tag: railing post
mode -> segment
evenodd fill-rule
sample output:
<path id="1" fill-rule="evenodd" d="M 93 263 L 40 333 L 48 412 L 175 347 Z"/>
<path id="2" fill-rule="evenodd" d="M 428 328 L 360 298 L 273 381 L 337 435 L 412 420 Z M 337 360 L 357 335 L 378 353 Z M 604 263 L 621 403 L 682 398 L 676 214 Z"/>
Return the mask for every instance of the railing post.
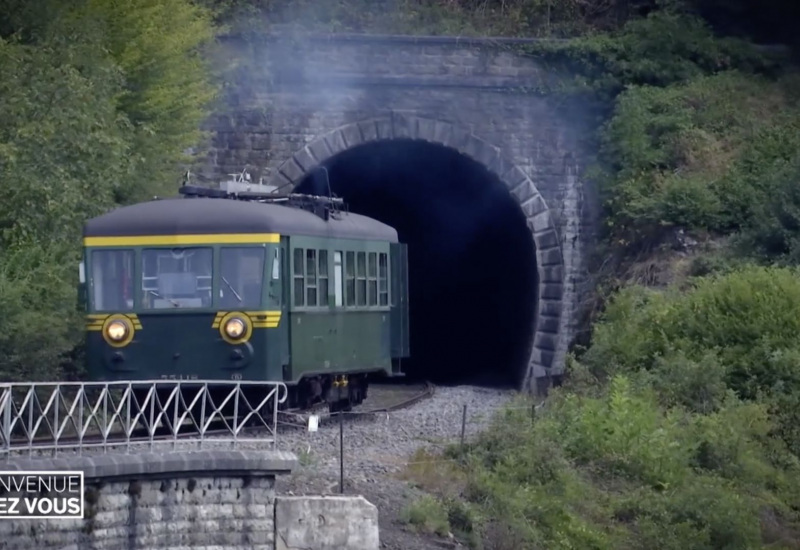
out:
<path id="1" fill-rule="evenodd" d="M 54 453 L 57 454 L 58 450 L 59 431 L 59 414 L 60 392 L 55 392 L 54 403 L 54 422 L 53 426 L 54 434 L 54 443 L 55 449 Z"/>
<path id="2" fill-rule="evenodd" d="M 241 384 L 237 383 L 235 387 L 236 389 L 236 393 L 234 397 L 233 425 L 233 442 L 232 446 L 234 449 L 237 448 L 238 429 L 239 407 L 239 399 L 241 391 Z"/>
<path id="3" fill-rule="evenodd" d="M 2 420 L 3 428 L 3 446 L 6 456 L 10 455 L 11 445 L 11 418 L 13 394 L 12 390 L 13 386 L 9 385 L 4 387 L 2 396 L 3 398 L 3 422 Z"/>
<path id="4" fill-rule="evenodd" d="M 272 431 L 273 447 L 277 447 L 277 421 L 278 415 L 279 403 L 281 396 L 280 392 L 281 388 L 281 383 L 276 383 L 271 391 L 274 392 L 273 399 Z"/>
<path id="5" fill-rule="evenodd" d="M 207 383 L 204 383 L 201 388 L 200 393 L 202 397 L 199 429 L 200 441 L 200 445 L 201 449 L 203 445 L 203 440 L 205 433 L 205 417 L 207 394 Z"/>

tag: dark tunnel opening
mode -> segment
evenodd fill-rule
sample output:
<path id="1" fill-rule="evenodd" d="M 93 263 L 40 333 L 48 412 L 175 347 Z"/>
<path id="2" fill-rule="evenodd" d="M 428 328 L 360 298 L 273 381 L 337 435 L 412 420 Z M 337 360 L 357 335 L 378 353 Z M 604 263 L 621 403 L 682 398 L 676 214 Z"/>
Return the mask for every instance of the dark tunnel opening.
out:
<path id="1" fill-rule="evenodd" d="M 410 358 L 403 363 L 410 380 L 427 379 L 439 384 L 517 385 L 526 367 L 533 335 L 537 278 L 533 240 L 520 207 L 502 183 L 482 165 L 451 149 L 422 141 L 396 140 L 368 143 L 343 152 L 325 162 L 332 192 L 345 199 L 351 211 L 375 218 L 396 228 L 401 241 L 409 244 Z M 299 184 L 297 192 L 328 195 L 324 171 L 317 171 Z"/>

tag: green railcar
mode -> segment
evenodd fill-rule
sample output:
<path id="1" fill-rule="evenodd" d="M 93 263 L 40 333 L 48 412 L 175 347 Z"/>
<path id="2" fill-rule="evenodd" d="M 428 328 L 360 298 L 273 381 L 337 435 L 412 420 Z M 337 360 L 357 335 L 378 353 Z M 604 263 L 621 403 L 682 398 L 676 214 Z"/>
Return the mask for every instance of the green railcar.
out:
<path id="1" fill-rule="evenodd" d="M 290 387 L 288 407 L 305 407 L 321 401 L 336 409 L 349 407 L 365 399 L 368 374 L 402 375 L 401 360 L 409 356 L 409 332 L 406 246 L 398 241 L 397 230 L 376 220 L 347 211 L 331 199 L 294 195 L 243 193 L 233 196 L 223 191 L 183 187 L 184 198 L 156 200 L 119 208 L 88 221 L 84 227 L 84 258 L 81 267 L 81 287 L 86 313 L 86 355 L 90 379 L 98 381 L 141 380 L 205 380 L 282 381 Z"/>

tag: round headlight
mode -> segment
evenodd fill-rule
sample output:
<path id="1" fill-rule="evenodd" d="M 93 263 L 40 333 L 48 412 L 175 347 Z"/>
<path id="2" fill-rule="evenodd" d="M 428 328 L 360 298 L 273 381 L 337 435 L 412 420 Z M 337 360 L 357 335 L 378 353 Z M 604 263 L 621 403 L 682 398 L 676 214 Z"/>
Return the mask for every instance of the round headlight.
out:
<path id="1" fill-rule="evenodd" d="M 246 330 L 246 326 L 243 320 L 235 317 L 227 321 L 224 328 L 226 335 L 232 339 L 236 339 L 240 338 L 245 334 Z"/>
<path id="2" fill-rule="evenodd" d="M 122 341 L 128 334 L 129 330 L 127 324 L 119 320 L 115 320 L 108 325 L 106 329 L 106 333 L 109 339 L 116 342 Z"/>

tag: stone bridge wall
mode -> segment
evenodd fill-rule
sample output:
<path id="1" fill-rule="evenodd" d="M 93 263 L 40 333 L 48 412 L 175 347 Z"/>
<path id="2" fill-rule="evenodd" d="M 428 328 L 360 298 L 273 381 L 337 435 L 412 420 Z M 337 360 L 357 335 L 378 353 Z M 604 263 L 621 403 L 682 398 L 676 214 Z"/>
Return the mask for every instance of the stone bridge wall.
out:
<path id="1" fill-rule="evenodd" d="M 289 473 L 296 464 L 296 456 L 283 452 L 206 451 L 157 454 L 120 454 L 62 459 L 19 460 L 0 464 L 2 470 L 82 470 L 86 479 L 84 519 L 58 520 L 0 520 L 0 548 L 11 550 L 49 549 L 146 550 L 201 548 L 219 550 L 318 550 L 332 548 L 347 548 L 351 550 L 375 550 L 379 549 L 377 508 L 360 497 L 282 497 L 275 494 L 275 476 Z"/>

